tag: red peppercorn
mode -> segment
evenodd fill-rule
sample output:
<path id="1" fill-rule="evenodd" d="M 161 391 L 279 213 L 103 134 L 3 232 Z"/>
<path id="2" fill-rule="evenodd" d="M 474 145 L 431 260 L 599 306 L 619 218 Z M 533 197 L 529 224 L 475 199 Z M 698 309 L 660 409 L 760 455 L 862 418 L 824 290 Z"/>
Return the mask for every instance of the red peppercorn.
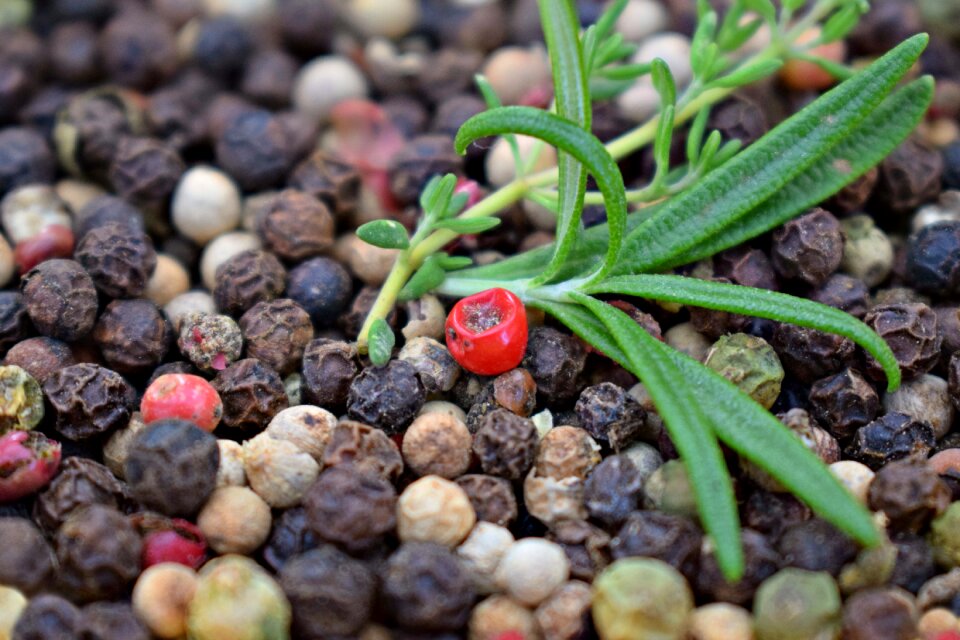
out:
<path id="1" fill-rule="evenodd" d="M 940 633 L 935 636 L 935 640 L 960 640 L 960 632 L 949 630 Z"/>
<path id="2" fill-rule="evenodd" d="M 164 562 L 175 562 L 198 570 L 206 558 L 206 542 L 201 530 L 195 525 L 183 519 L 175 518 L 166 523 L 170 528 L 154 530 L 145 535 L 142 553 L 142 568 L 146 568 Z"/>
<path id="3" fill-rule="evenodd" d="M 41 262 L 54 258 L 68 258 L 72 256 L 74 245 L 74 235 L 71 229 L 63 225 L 53 224 L 45 227 L 34 236 L 17 244 L 14 251 L 14 260 L 20 274 L 25 273 Z"/>
<path id="4" fill-rule="evenodd" d="M 526 349 L 527 339 L 527 321 L 523 303 L 514 293 L 501 288 L 493 288 L 460 300 L 454 307 L 448 316 L 445 327 L 446 344 L 450 352 L 459 364 L 469 371 L 482 375 L 496 375 L 514 368 L 520 364 Z"/>
<path id="5" fill-rule="evenodd" d="M 57 471 L 61 458 L 61 448 L 59 443 L 44 436 L 38 432 L 12 431 L 0 438 L 0 503 L 12 501 L 34 492 L 48 484 Z"/>
<path id="6" fill-rule="evenodd" d="M 495 636 L 495 640 L 526 640 L 524 635 L 521 631 L 510 630 L 501 633 Z"/>
<path id="7" fill-rule="evenodd" d="M 212 432 L 220 421 L 223 414 L 223 407 L 219 394 L 209 382 L 197 375 L 173 373 L 159 376 L 145 391 L 140 408 L 144 421 L 148 424 L 154 421 L 169 418 L 176 418 L 188 420 L 207 432 Z"/>

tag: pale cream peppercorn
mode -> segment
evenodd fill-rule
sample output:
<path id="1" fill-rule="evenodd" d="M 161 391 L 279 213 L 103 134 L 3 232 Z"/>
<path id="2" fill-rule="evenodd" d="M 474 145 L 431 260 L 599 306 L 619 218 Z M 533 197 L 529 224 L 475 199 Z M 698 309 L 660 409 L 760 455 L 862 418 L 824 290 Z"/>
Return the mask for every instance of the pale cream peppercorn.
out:
<path id="1" fill-rule="evenodd" d="M 960 621 L 949 609 L 942 607 L 936 607 L 928 610 L 921 616 L 917 626 L 917 632 L 922 640 L 936 640 L 939 635 L 948 631 L 960 631 Z"/>
<path id="2" fill-rule="evenodd" d="M 437 297 L 431 294 L 425 294 L 418 299 L 406 303 L 405 308 L 408 321 L 401 331 L 406 341 L 418 337 L 427 337 L 439 340 L 443 339 L 444 326 L 447 313 Z"/>
<path id="3" fill-rule="evenodd" d="M 173 193 L 171 204 L 171 219 L 174 226 L 181 235 L 202 246 L 218 236 L 236 228 L 240 222 L 241 204 L 240 190 L 229 175 L 218 169 L 207 166 L 196 166 L 185 172 L 181 177 Z"/>
<path id="4" fill-rule="evenodd" d="M 478 593 L 485 594 L 495 592 L 496 586 L 494 577 L 497 568 L 505 552 L 514 542 L 514 537 L 508 529 L 490 522 L 478 521 L 465 541 L 457 547 L 456 552 L 461 561 L 471 574 Z"/>
<path id="5" fill-rule="evenodd" d="M 472 437 L 464 422 L 445 413 L 434 412 L 418 416 L 404 434 L 401 450 L 405 464 L 418 476 L 434 475 L 448 479 L 453 479 L 463 474 L 469 469 L 472 452 Z"/>
<path id="6" fill-rule="evenodd" d="M 486 61 L 481 72 L 486 78 L 502 103 L 506 105 L 517 104 L 532 90 L 549 87 L 550 79 L 550 69 L 548 56 L 542 45 L 529 47 L 511 46 L 501 47 L 492 52 Z"/>
<path id="7" fill-rule="evenodd" d="M 935 438 L 940 439 L 949 432 L 954 420 L 955 410 L 949 394 L 947 381 L 940 377 L 930 374 L 924 374 L 910 380 L 904 381 L 897 390 L 885 394 L 883 398 L 883 406 L 886 412 L 896 412 L 906 414 L 918 421 L 926 422 L 931 426 Z"/>
<path id="8" fill-rule="evenodd" d="M 741 607 L 727 603 L 712 603 L 695 609 L 691 614 L 688 623 L 688 630 L 689 640 L 753 640 L 754 636 L 752 621 L 750 613 Z"/>
<path id="9" fill-rule="evenodd" d="M 108 194 L 105 190 L 97 184 L 83 180 L 71 178 L 67 178 L 59 181 L 54 185 L 55 192 L 60 199 L 66 203 L 70 210 L 75 212 L 81 209 L 87 204 L 96 198 Z"/>
<path id="10" fill-rule="evenodd" d="M 188 606 L 197 588 L 197 573 L 190 568 L 178 563 L 168 562 L 154 565 L 144 570 L 137 580 L 132 593 L 131 604 L 138 618 L 155 637 L 166 639 L 182 638 L 186 634 Z"/>
<path id="11" fill-rule="evenodd" d="M 556 590 L 535 609 L 535 616 L 544 640 L 575 640 L 583 636 L 587 625 L 586 621 L 592 598 L 590 584 L 577 580 L 572 580 L 563 585 Z"/>
<path id="12" fill-rule="evenodd" d="M 199 313 L 216 314 L 216 306 L 210 292 L 194 290 L 180 294 L 164 305 L 163 309 L 175 332 L 179 333 L 181 320 L 190 314 Z"/>
<path id="13" fill-rule="evenodd" d="M 523 484 L 524 502 L 530 514 L 548 525 L 564 520 L 580 520 L 585 519 L 589 516 L 584 503 L 584 481 L 580 478 L 572 476 L 560 479 L 538 475 L 534 468 L 526 477 Z"/>
<path id="14" fill-rule="evenodd" d="M 0 287 L 5 286 L 10 282 L 15 272 L 15 262 L 12 248 L 6 238 L 0 233 Z"/>
<path id="15" fill-rule="evenodd" d="M 462 408 L 451 402 L 438 400 L 436 401 L 428 401 L 422 406 L 418 414 L 420 416 L 428 414 L 435 413 L 449 416 L 465 423 L 467 417 Z"/>
<path id="16" fill-rule="evenodd" d="M 235 255 L 247 250 L 260 248 L 262 243 L 257 235 L 248 231 L 233 231 L 217 236 L 206 245 L 202 253 L 200 261 L 200 272 L 202 282 L 207 289 L 211 291 L 215 288 L 216 280 L 216 271 L 218 267 Z"/>
<path id="17" fill-rule="evenodd" d="M 438 476 L 425 476 L 409 485 L 401 494 L 397 503 L 397 534 L 401 542 L 417 541 L 424 542 L 432 542 L 450 547 L 457 545 L 469 534 L 476 521 L 475 511 L 467 495 L 459 485 Z"/>
<path id="18" fill-rule="evenodd" d="M 54 224 L 72 228 L 72 219 L 65 204 L 57 195 L 54 189 L 47 185 L 33 184 L 17 188 L 9 192 L 0 203 L 0 212 L 3 228 L 12 245 L 34 237 L 45 227 Z"/>
<path id="19" fill-rule="evenodd" d="M 176 259 L 166 254 L 160 253 L 157 257 L 156 266 L 148 282 L 144 295 L 155 304 L 162 307 L 179 295 L 188 291 L 190 287 L 190 276 L 185 267 Z"/>
<path id="20" fill-rule="evenodd" d="M 491 148 L 486 157 L 485 164 L 487 179 L 490 184 L 497 187 L 505 185 L 516 177 L 516 168 L 511 147 L 505 138 L 499 138 Z M 557 162 L 557 155 L 555 149 L 534 138 L 521 135 L 515 136 L 520 153 L 521 161 L 525 164 L 529 163 L 534 153 L 538 154 L 531 169 L 532 174 L 555 166 Z"/>
<path id="21" fill-rule="evenodd" d="M 345 263 L 355 276 L 366 284 L 373 286 L 379 286 L 384 282 L 392 267 L 399 250 L 393 249 L 383 249 L 366 243 L 351 232 L 338 238 L 333 249 L 334 256 L 341 262 Z"/>
<path id="22" fill-rule="evenodd" d="M 400 38 L 408 34 L 416 25 L 420 17 L 420 5 L 419 0 L 349 0 L 344 8 L 347 20 L 355 28 L 368 38 L 379 36 L 390 38 Z"/>
<path id="23" fill-rule="evenodd" d="M 861 280 L 869 287 L 877 286 L 887 278 L 893 268 L 894 258 L 894 250 L 892 242 L 885 232 L 878 228 L 870 216 L 861 214 L 852 216 L 841 221 L 844 237 L 843 255 L 841 263 L 841 270 L 848 274 Z"/>
<path id="24" fill-rule="evenodd" d="M 472 610 L 468 625 L 468 640 L 495 640 L 506 632 L 513 632 L 518 633 L 526 640 L 537 640 L 540 636 L 535 618 L 533 613 L 521 603 L 506 595 L 492 595 L 481 602 Z"/>
<path id="25" fill-rule="evenodd" d="M 104 464 L 120 479 L 125 479 L 125 466 L 129 451 L 130 444 L 136 434 L 146 426 L 139 411 L 132 414 L 126 426 L 114 432 L 104 445 L 103 450 Z"/>
<path id="26" fill-rule="evenodd" d="M 859 462 L 851 460 L 843 460 L 829 464 L 829 469 L 846 488 L 862 503 L 866 504 L 870 485 L 876 475 L 870 468 Z"/>
<path id="27" fill-rule="evenodd" d="M 268 538 L 272 523 L 270 507 L 261 497 L 247 487 L 227 486 L 215 489 L 198 515 L 197 524 L 212 549 L 221 554 L 231 553 L 248 554 L 260 547 Z"/>
<path id="28" fill-rule="evenodd" d="M 629 0 L 626 4 L 615 25 L 615 30 L 622 35 L 628 42 L 639 43 L 650 36 L 667 28 L 670 23 L 670 16 L 664 6 L 655 0 Z"/>
<path id="29" fill-rule="evenodd" d="M 601 460 L 600 447 L 586 430 L 574 426 L 561 425 L 549 430 L 539 443 L 535 463 L 536 473 L 540 476 L 559 480 L 569 477 L 586 478 L 589 473 Z"/>
<path id="30" fill-rule="evenodd" d="M 670 346 L 701 362 L 705 360 L 712 344 L 709 339 L 697 330 L 691 322 L 686 322 L 675 325 L 662 334 L 665 342 Z"/>
<path id="31" fill-rule="evenodd" d="M 307 489 L 313 484 L 320 472 L 320 465 L 311 454 L 304 452 L 294 442 L 274 438 L 269 433 L 262 433 L 243 443 L 244 469 L 249 486 L 273 508 L 287 508 L 298 505 Z"/>
<path id="32" fill-rule="evenodd" d="M 216 487 L 231 486 L 246 486 L 247 482 L 244 468 L 243 449 L 240 444 L 232 440 L 218 439 L 217 443 L 220 454 L 220 460 L 217 473 Z"/>
<path id="33" fill-rule="evenodd" d="M 337 418 L 330 412 L 320 407 L 312 405 L 296 405 L 283 410 L 274 416 L 264 432 L 274 439 L 289 441 L 302 451 L 312 456 L 317 462 L 321 462 L 325 450 L 332 434 L 337 425 Z"/>
<path id="34" fill-rule="evenodd" d="M 368 89 L 367 82 L 361 70 L 346 57 L 333 55 L 315 58 L 301 68 L 295 79 L 292 94 L 292 101 L 296 110 L 318 122 L 326 121 L 335 106 L 345 100 L 367 97 Z"/>
<path id="35" fill-rule="evenodd" d="M 539 604 L 568 579 L 569 573 L 569 561 L 563 549 L 557 544 L 542 538 L 525 538 L 514 543 L 506 552 L 501 560 L 495 575 L 497 585 L 507 593 L 525 605 L 533 607 Z"/>
<path id="36" fill-rule="evenodd" d="M 13 636 L 13 630 L 19 617 L 27 605 L 28 601 L 26 597 L 18 590 L 12 587 L 4 586 L 0 586 L 0 640 L 10 640 Z"/>

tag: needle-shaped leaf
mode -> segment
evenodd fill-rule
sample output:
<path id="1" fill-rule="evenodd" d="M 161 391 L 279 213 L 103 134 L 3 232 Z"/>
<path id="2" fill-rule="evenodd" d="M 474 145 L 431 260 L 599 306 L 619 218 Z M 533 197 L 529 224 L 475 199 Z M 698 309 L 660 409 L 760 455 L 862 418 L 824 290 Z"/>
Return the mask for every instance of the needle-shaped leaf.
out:
<path id="1" fill-rule="evenodd" d="M 627 240 L 626 259 L 617 267 L 620 273 L 643 271 L 689 249 L 732 224 L 778 191 L 827 153 L 851 132 L 856 125 L 869 115 L 918 58 L 928 39 L 924 34 L 907 40 L 857 75 L 838 86 L 780 125 L 720 169 L 709 174 L 693 188 L 672 199 L 659 214 L 632 232 Z"/>
<path id="2" fill-rule="evenodd" d="M 519 133 L 541 139 L 576 158 L 593 175 L 599 189 L 603 195 L 607 214 L 609 239 L 603 263 L 594 277 L 598 279 L 610 271 L 616 262 L 620 252 L 627 216 L 627 207 L 623 178 L 616 163 L 604 146 L 595 136 L 567 120 L 551 113 L 530 107 L 512 106 L 480 113 L 467 120 L 461 127 L 455 139 L 455 145 L 458 152 L 463 153 L 467 145 L 478 138 L 509 133 Z"/>
<path id="3" fill-rule="evenodd" d="M 436 223 L 434 227 L 440 229 L 448 229 L 460 234 L 472 234 L 481 233 L 499 225 L 501 221 L 499 218 L 486 216 L 470 218 L 468 217 L 446 219 Z"/>
<path id="4" fill-rule="evenodd" d="M 899 386 L 901 374 L 895 356 L 884 340 L 861 321 L 838 309 L 809 300 L 773 291 L 673 275 L 630 275 L 611 277 L 586 289 L 591 293 L 613 293 L 715 309 L 791 323 L 844 336 L 859 344 L 878 361 L 886 373 L 889 391 L 895 390 Z"/>

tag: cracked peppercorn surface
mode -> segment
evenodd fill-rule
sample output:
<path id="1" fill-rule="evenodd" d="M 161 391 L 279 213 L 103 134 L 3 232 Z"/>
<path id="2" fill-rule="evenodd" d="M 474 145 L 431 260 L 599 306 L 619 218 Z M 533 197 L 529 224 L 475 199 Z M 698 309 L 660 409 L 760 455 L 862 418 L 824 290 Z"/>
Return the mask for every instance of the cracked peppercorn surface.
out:
<path id="1" fill-rule="evenodd" d="M 44 394 L 52 406 L 56 416 L 55 429 L 70 440 L 82 440 L 117 429 L 125 425 L 129 419 L 136 394 L 132 386 L 116 372 L 96 364 L 82 363 L 64 368 L 50 376 L 43 385 Z"/>
<path id="2" fill-rule="evenodd" d="M 422 406 L 426 398 L 425 390 L 414 367 L 404 360 L 392 360 L 384 367 L 367 367 L 352 381 L 348 395 L 347 410 L 351 418 L 377 427 L 392 435 L 400 432 L 408 426 Z"/>

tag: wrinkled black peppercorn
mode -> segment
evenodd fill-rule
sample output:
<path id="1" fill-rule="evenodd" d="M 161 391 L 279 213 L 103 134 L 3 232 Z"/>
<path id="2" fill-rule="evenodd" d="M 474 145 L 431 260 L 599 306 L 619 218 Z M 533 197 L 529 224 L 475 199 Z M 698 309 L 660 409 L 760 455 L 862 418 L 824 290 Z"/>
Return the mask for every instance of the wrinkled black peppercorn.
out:
<path id="1" fill-rule="evenodd" d="M 291 559 L 317 547 L 321 542 L 309 527 L 305 509 L 301 507 L 295 507 L 284 510 L 274 521 L 270 537 L 262 552 L 265 563 L 275 571 L 280 571 L 285 564 Z"/>
<path id="2" fill-rule="evenodd" d="M 497 409 L 487 414 L 481 419 L 479 428 L 473 439 L 473 452 L 479 459 L 484 473 L 512 480 L 518 480 L 524 477 L 532 466 L 535 458 L 539 438 L 536 428 L 531 420 L 516 415 L 504 409 Z"/>
<path id="3" fill-rule="evenodd" d="M 351 383 L 348 399 L 348 413 L 351 418 L 379 427 L 389 434 L 399 433 L 408 426 L 422 406 L 425 400 L 425 391 L 414 367 L 405 361 L 394 360 L 382 367 L 367 367 Z"/>
<path id="4" fill-rule="evenodd" d="M 243 335 L 247 355 L 252 358 L 256 358 L 282 375 L 290 373 L 298 368 L 306 345 L 313 339 L 313 327 L 307 312 L 294 301 L 286 298 L 264 302 L 259 302 L 244 313 L 238 323 Z"/>
<path id="5" fill-rule="evenodd" d="M 577 381 L 585 365 L 587 352 L 582 342 L 575 337 L 564 334 L 550 327 L 536 327 L 530 331 L 527 349 L 522 366 L 530 372 L 537 384 L 538 392 L 543 399 L 555 402 L 571 399 L 577 396 L 581 388 Z"/>
<path id="6" fill-rule="evenodd" d="M 91 276 L 98 290 L 106 296 L 114 298 L 130 298 L 139 296 L 144 290 L 156 266 L 157 258 L 152 242 L 146 234 L 124 223 L 109 223 L 91 229 L 81 240 L 77 247 L 75 254 L 76 259 Z"/>
<path id="7" fill-rule="evenodd" d="M 692 521 L 685 517 L 654 511 L 635 511 L 627 519 L 611 542 L 611 551 L 614 559 L 636 556 L 657 558 L 669 564 L 691 579 L 696 576 L 701 550 L 702 532 Z"/>
<path id="8" fill-rule="evenodd" d="M 854 363 L 855 345 L 849 338 L 787 323 L 777 324 L 771 341 L 785 370 L 802 382 L 809 384 L 820 378 L 834 373 Z"/>
<path id="9" fill-rule="evenodd" d="M 934 366 L 939 358 L 942 339 L 937 330 L 937 316 L 929 306 L 921 303 L 895 303 L 875 306 L 863 320 L 885 340 L 893 352 L 905 378 L 912 378 L 927 372 Z M 880 379 L 884 376 L 878 364 L 873 358 L 868 356 L 867 362 L 868 366 L 867 372 L 873 379 Z"/>
<path id="10" fill-rule="evenodd" d="M 80 264 L 72 260 L 55 259 L 42 262 L 23 276 L 20 287 L 24 297 L 24 303 L 31 320 L 38 331 L 46 336 L 70 342 L 80 339 L 91 331 L 96 320 L 98 300 L 93 280 Z"/>
<path id="11" fill-rule="evenodd" d="M 216 283 L 213 294 L 216 305 L 221 312 L 238 317 L 257 303 L 273 300 L 285 290 L 286 270 L 274 254 L 256 249 L 241 252 L 231 257 L 216 269 Z"/>
<path id="12" fill-rule="evenodd" d="M 243 189 L 252 191 L 267 189 L 278 184 L 287 173 L 294 159 L 288 132 L 280 120 L 268 111 L 249 110 L 229 120 L 215 145 L 217 164 L 229 173 Z"/>
<path id="13" fill-rule="evenodd" d="M 817 208 L 811 212 L 788 222 L 773 232 L 771 252 L 773 266 L 781 276 L 790 279 L 798 279 L 812 285 L 820 285 L 840 266 L 843 254 L 843 237 L 839 223 L 833 215 L 823 209 Z"/>
<path id="14" fill-rule="evenodd" d="M 0 522 L 0 539 L 3 543 L 0 547 L 0 583 L 17 589 L 26 594 L 31 595 L 43 589 L 53 573 L 54 569 L 52 549 L 36 526 L 26 518 L 10 517 L 1 517 Z"/>
<path id="15" fill-rule="evenodd" d="M 397 496 L 393 486 L 380 475 L 361 471 L 349 465 L 342 465 L 323 471 L 304 496 L 303 502 L 308 524 L 321 540 L 337 544 L 349 550 L 361 550 L 370 548 L 395 528 Z"/>
<path id="16" fill-rule="evenodd" d="M 328 249 L 333 244 L 334 224 L 333 217 L 325 204 L 310 194 L 294 189 L 286 189 L 272 198 L 269 204 L 261 209 L 255 220 L 256 232 L 263 241 L 266 248 L 285 260 L 296 262 L 315 256 Z"/>
<path id="17" fill-rule="evenodd" d="M 42 594 L 30 600 L 18 618 L 14 627 L 12 637 L 21 640 L 54 640 L 78 638 L 81 626 L 82 616 L 80 610 L 73 604 L 60 596 L 48 594 Z"/>
<path id="18" fill-rule="evenodd" d="M 126 425 L 135 399 L 135 390 L 116 372 L 94 364 L 82 363 L 67 367 L 51 375 L 43 385 L 44 393 L 54 410 L 56 417 L 56 429 L 70 440 L 82 440 Z"/>
<path id="19" fill-rule="evenodd" d="M 212 384 L 219 394 L 223 403 L 223 415 L 221 424 L 229 428 L 255 433 L 264 429 L 274 415 L 288 407 L 289 403 L 282 380 L 275 371 L 255 358 L 247 358 L 231 364 L 214 378 Z"/>
<path id="20" fill-rule="evenodd" d="M 107 506 L 115 509 L 126 510 L 133 502 L 127 487 L 116 478 L 107 467 L 90 459 L 73 456 L 63 461 L 61 468 L 51 483 L 36 499 L 33 510 L 33 519 L 45 530 L 51 534 L 56 531 L 71 514 L 77 509 L 95 504 Z"/>
<path id="21" fill-rule="evenodd" d="M 711 549 L 701 554 L 699 569 L 696 576 L 696 585 L 699 592 L 708 595 L 716 600 L 741 605 L 749 604 L 760 584 L 767 578 L 776 573 L 781 564 L 781 558 L 765 536 L 750 529 L 742 529 L 741 536 L 745 566 L 743 577 L 735 582 L 727 581 L 721 571 L 715 555 Z"/>
<path id="22" fill-rule="evenodd" d="M 431 632 L 456 631 L 466 624 L 475 595 L 472 578 L 454 554 L 444 547 L 431 543 L 410 542 L 404 544 L 388 560 L 383 577 L 382 595 L 388 609 L 401 627 Z"/>
<path id="23" fill-rule="evenodd" d="M 312 341 L 307 345 L 303 353 L 301 375 L 302 373 L 304 400 L 332 411 L 340 411 L 346 406 L 350 386 L 358 371 L 355 349 L 350 343 L 320 338 Z"/>
<path id="24" fill-rule="evenodd" d="M 469 474 L 458 477 L 455 481 L 465 492 L 473 507 L 478 520 L 488 521 L 503 527 L 509 527 L 517 517 L 518 513 L 517 501 L 510 482 L 506 479 L 484 474 Z"/>
<path id="25" fill-rule="evenodd" d="M 876 417 L 880 404 L 878 394 L 865 378 L 856 369 L 847 369 L 843 372 L 816 381 L 811 387 L 809 397 L 811 411 L 814 417 L 836 437 L 842 439 L 849 437 L 860 427 L 864 426 Z"/>
<path id="26" fill-rule="evenodd" d="M 0 355 L 6 354 L 11 348 L 27 338 L 31 331 L 31 326 L 23 296 L 19 293 L 11 291 L 1 291 L 0 296 Z"/>
<path id="27" fill-rule="evenodd" d="M 854 559 L 858 551 L 856 543 L 844 535 L 828 522 L 815 518 L 788 527 L 779 539 L 777 547 L 785 565 L 813 571 L 826 571 L 837 577 L 844 565 Z"/>
<path id="28" fill-rule="evenodd" d="M 916 421 L 904 414 L 894 412 L 886 414 L 857 430 L 846 454 L 874 469 L 878 469 L 888 462 L 914 455 L 927 456 L 934 446 L 935 440 L 932 429 L 928 423 Z"/>
<path id="29" fill-rule="evenodd" d="M 870 484 L 868 496 L 868 504 L 872 510 L 884 512 L 889 519 L 889 526 L 892 530 L 914 532 L 918 532 L 928 524 L 930 520 L 945 511 L 951 500 L 951 492 L 948 486 L 930 466 L 921 458 L 912 457 L 904 460 L 893 461 L 880 469 Z"/>
<path id="30" fill-rule="evenodd" d="M 126 374 L 140 373 L 151 370 L 161 362 L 166 354 L 172 339 L 172 329 L 158 308 L 152 302 L 142 299 L 116 300 L 107 305 L 93 330 L 93 337 L 106 362 L 115 371 Z"/>
<path id="31" fill-rule="evenodd" d="M 139 620 L 130 604 L 125 602 L 94 602 L 82 608 L 81 625 L 81 638 L 95 640 L 150 640 L 152 636 Z"/>
<path id="32" fill-rule="evenodd" d="M 591 517 L 609 526 L 618 526 L 634 511 L 638 508 L 642 493 L 644 479 L 637 467 L 628 456 L 621 454 L 604 458 L 588 476 L 584 486 L 584 503 Z"/>
<path id="33" fill-rule="evenodd" d="M 605 382 L 587 388 L 582 391 L 576 405 L 576 410 L 581 426 L 589 432 L 593 437 L 602 442 L 608 442 L 613 449 L 617 450 L 641 435 L 652 436 L 645 432 L 646 412 L 642 406 L 622 388 L 610 382 Z"/>

